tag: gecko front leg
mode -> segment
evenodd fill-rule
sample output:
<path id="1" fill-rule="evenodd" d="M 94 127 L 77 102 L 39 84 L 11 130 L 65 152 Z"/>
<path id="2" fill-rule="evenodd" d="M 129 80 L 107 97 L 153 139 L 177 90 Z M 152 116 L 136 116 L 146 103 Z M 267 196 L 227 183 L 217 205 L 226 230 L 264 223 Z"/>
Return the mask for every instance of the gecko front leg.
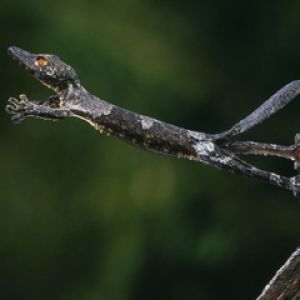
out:
<path id="1" fill-rule="evenodd" d="M 17 98 L 13 97 L 9 98 L 8 103 L 6 107 L 6 112 L 12 115 L 11 119 L 14 124 L 18 124 L 24 120 L 25 118 L 32 117 L 40 118 L 48 120 L 60 120 L 66 117 L 70 116 L 70 110 L 66 108 L 60 107 L 62 108 L 58 108 L 50 107 L 51 103 L 37 103 L 28 99 L 26 95 L 22 94 Z"/>
<path id="2" fill-rule="evenodd" d="M 43 104 L 45 107 L 45 105 L 50 107 L 53 108 L 60 108 L 61 104 L 61 100 L 60 100 L 59 96 L 55 95 L 52 95 L 48 97 L 48 99 L 38 104 Z"/>

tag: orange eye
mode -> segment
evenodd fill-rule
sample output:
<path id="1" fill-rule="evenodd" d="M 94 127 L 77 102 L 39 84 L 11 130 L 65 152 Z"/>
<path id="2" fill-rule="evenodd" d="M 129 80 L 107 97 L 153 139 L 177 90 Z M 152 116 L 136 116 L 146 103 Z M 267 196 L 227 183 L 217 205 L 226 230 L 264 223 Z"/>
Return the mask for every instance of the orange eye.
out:
<path id="1" fill-rule="evenodd" d="M 48 65 L 48 61 L 43 57 L 38 57 L 35 63 L 37 67 L 38 66 L 40 68 L 42 68 Z"/>

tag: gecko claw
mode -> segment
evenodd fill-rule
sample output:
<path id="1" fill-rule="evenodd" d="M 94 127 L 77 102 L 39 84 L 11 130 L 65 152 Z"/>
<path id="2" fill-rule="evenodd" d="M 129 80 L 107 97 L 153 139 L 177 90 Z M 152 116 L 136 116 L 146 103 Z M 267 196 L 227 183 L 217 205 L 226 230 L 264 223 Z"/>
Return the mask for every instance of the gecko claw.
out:
<path id="1" fill-rule="evenodd" d="M 22 122 L 25 118 L 24 114 L 17 113 L 19 114 L 14 114 L 11 118 L 12 123 L 16 125 Z"/>
<path id="2" fill-rule="evenodd" d="M 31 111 L 32 113 L 33 108 L 32 104 L 28 99 L 26 95 L 22 94 L 18 97 L 20 98 L 11 97 L 8 99 L 8 103 L 6 106 L 6 112 L 11 115 L 11 121 L 15 124 L 17 124 L 23 121 L 27 115 L 29 115 Z"/>

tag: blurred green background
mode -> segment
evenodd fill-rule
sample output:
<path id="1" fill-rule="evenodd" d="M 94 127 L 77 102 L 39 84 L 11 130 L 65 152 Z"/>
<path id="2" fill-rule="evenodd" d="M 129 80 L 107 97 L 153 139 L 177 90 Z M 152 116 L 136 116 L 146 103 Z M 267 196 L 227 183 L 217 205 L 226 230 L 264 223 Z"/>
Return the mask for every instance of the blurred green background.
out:
<path id="1" fill-rule="evenodd" d="M 113 138 L 101 135 L 80 120 L 67 120 L 56 123 L 30 119 L 18 126 L 12 125 L 4 109 L 8 97 L 24 93 L 31 99 L 46 99 L 51 93 L 22 70 L 6 54 L 8 46 L 15 45 L 31 51 L 57 54 L 76 69 L 85 87 L 92 93 L 117 105 L 184 127 L 213 133 L 224 130 L 250 112 L 285 84 L 299 78 L 300 62 L 300 1 L 240 1 L 236 0 L 180 1 L 121 0 L 117 1 L 32 1 L 0 0 L 0 87 L 1 99 L 0 130 L 0 299 L 7 299 L 119 300 L 152 299 L 254 299 L 279 267 L 300 243 L 300 204 L 289 192 L 250 178 L 243 178 L 193 162 L 158 156 L 142 151 Z M 300 99 L 242 138 L 291 145 L 295 133 L 300 130 Z M 261 167 L 288 175 L 294 175 L 291 163 L 277 159 L 246 158 Z"/>

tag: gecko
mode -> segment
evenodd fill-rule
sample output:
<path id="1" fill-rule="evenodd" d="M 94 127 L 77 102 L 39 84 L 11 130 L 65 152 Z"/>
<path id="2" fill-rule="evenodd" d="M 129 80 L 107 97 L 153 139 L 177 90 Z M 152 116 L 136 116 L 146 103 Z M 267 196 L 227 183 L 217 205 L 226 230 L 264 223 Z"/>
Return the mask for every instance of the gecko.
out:
<path id="1" fill-rule="evenodd" d="M 11 115 L 12 122 L 17 124 L 30 117 L 48 120 L 60 120 L 68 118 L 78 118 L 85 121 L 101 133 L 112 135 L 140 148 L 154 153 L 192 160 L 237 174 L 261 179 L 268 183 L 290 190 L 296 195 L 300 192 L 300 175 L 289 177 L 284 176 L 268 171 L 260 169 L 240 158 L 240 155 L 273 155 L 292 160 L 296 170 L 300 170 L 300 134 L 295 135 L 295 144 L 287 146 L 259 143 L 248 141 L 237 141 L 236 137 L 264 121 L 286 105 L 300 94 L 300 80 L 295 80 L 283 87 L 250 114 L 227 130 L 217 134 L 213 134 L 187 129 L 164 122 L 151 117 L 136 113 L 120 107 L 93 95 L 85 89 L 74 69 L 55 55 L 49 54 L 35 54 L 15 46 L 8 47 L 8 53 L 23 69 L 48 88 L 55 93 L 44 101 L 30 100 L 23 93 L 18 97 L 10 97 L 6 106 L 6 112 Z"/>

